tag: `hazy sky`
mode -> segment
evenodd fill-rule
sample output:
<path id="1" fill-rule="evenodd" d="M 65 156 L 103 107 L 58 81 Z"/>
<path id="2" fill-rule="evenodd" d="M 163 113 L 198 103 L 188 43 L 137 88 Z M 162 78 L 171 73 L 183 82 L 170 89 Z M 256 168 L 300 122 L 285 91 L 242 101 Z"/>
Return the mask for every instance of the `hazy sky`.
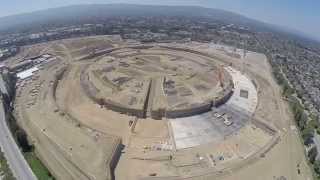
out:
<path id="1" fill-rule="evenodd" d="M 232 11 L 258 20 L 291 28 L 304 32 L 320 40 L 320 0 L 0 0 L 0 17 L 24 12 L 28 12 L 37 10 L 74 4 L 97 3 L 123 3 L 146 4 L 182 5 L 197 5 L 207 7 L 217 8 Z"/>

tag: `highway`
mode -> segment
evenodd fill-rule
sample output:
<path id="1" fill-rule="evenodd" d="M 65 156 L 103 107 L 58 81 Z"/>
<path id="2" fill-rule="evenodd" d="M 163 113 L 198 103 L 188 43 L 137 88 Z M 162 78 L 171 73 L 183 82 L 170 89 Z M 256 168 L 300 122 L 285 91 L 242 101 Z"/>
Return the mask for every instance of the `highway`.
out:
<path id="1" fill-rule="evenodd" d="M 13 174 L 16 178 L 18 180 L 37 180 L 36 176 L 34 175 L 32 171 L 21 152 L 14 139 L 7 125 L 6 120 L 4 106 L 1 98 L 0 103 L 0 143 L 1 149 L 3 152 L 11 170 Z"/>

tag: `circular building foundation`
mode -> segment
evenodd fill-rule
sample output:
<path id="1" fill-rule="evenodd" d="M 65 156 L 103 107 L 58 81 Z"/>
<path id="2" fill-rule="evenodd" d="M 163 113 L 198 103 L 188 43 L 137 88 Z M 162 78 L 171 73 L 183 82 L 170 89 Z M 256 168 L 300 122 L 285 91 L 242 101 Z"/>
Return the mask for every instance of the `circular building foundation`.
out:
<path id="1" fill-rule="evenodd" d="M 114 111 L 143 118 L 148 117 L 155 119 L 161 119 L 162 117 L 173 118 L 190 116 L 211 110 L 212 106 L 219 104 L 228 99 L 232 93 L 233 86 L 231 76 L 222 68 L 207 57 L 199 53 L 191 52 L 181 49 L 172 49 L 164 47 L 145 46 L 136 48 L 118 48 L 104 55 L 98 60 L 86 66 L 81 75 L 83 76 L 82 86 L 89 97 L 97 103 Z"/>

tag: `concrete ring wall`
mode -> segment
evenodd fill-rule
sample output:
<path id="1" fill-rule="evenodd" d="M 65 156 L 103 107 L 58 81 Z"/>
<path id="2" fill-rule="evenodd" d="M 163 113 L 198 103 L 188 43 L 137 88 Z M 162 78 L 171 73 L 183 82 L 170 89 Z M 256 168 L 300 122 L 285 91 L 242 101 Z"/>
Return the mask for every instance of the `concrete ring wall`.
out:
<path id="1" fill-rule="evenodd" d="M 162 117 L 171 118 L 175 118 L 186 117 L 195 115 L 207 112 L 211 110 L 213 106 L 218 106 L 224 104 L 231 97 L 233 93 L 233 89 L 234 85 L 232 79 L 224 91 L 223 95 L 216 99 L 209 100 L 206 102 L 199 104 L 194 105 L 196 106 L 181 109 L 171 110 L 165 109 L 151 110 L 151 117 L 154 119 L 162 119 Z M 88 75 L 87 77 L 85 73 L 86 67 L 81 73 L 81 83 L 84 90 L 88 97 L 96 103 L 109 109 L 120 113 L 139 117 L 140 118 L 146 118 L 146 102 L 143 109 L 136 109 L 130 108 L 122 104 L 109 100 L 98 98 L 89 90 L 95 87 L 92 83 L 90 86 L 90 81 Z M 92 58 L 96 57 L 101 56 L 108 53 L 125 48 L 140 49 L 148 49 L 156 46 L 152 45 L 140 45 L 136 46 L 129 46 L 120 48 L 116 48 L 104 50 L 97 52 L 86 57 L 87 58 Z M 213 58 L 204 53 L 189 49 L 172 47 L 164 46 L 159 47 L 177 51 L 183 51 L 196 54 L 208 57 Z"/>

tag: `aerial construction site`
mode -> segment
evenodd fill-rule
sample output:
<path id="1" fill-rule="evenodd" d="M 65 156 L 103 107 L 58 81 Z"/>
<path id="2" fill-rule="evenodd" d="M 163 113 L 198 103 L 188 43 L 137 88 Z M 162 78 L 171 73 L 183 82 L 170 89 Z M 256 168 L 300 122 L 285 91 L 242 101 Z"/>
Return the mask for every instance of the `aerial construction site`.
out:
<path id="1" fill-rule="evenodd" d="M 28 137 L 40 159 L 57 179 L 135 180 L 170 179 L 238 179 L 251 179 L 250 173 L 240 174 L 244 171 L 255 173 L 271 173 L 265 179 L 290 174 L 289 162 L 281 162 L 276 165 L 271 165 L 278 157 L 287 155 L 288 141 L 281 142 L 280 138 L 289 127 L 280 99 L 279 88 L 273 80 L 265 55 L 216 44 L 192 42 L 184 43 L 151 43 L 145 44 L 130 40 L 122 40 L 120 36 L 94 36 L 82 38 L 60 40 L 23 47 L 19 54 L 7 61 L 7 67 L 16 74 L 17 78 L 14 114 L 18 122 L 27 133 Z"/>

